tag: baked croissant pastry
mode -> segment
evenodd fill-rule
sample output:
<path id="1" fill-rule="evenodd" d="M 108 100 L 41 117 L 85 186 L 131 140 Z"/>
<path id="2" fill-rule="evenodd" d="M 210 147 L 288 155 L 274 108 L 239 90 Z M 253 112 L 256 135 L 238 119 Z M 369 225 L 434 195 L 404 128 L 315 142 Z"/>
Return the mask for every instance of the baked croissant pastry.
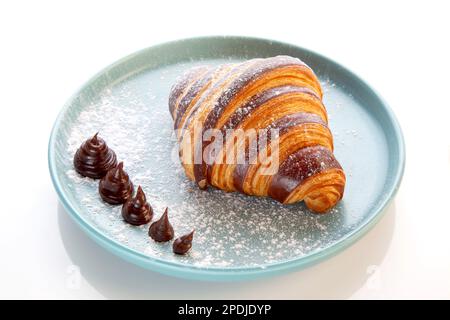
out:
<path id="1" fill-rule="evenodd" d="M 215 67 L 207 66 L 195 67 L 182 76 L 172 88 L 169 99 L 169 107 L 180 148 L 180 159 L 188 177 L 203 189 L 210 185 L 229 192 L 238 191 L 251 195 L 269 196 L 285 205 L 304 200 L 308 208 L 317 213 L 326 212 L 342 198 L 346 179 L 343 169 L 333 155 L 333 138 L 328 126 L 327 112 L 322 102 L 322 89 L 314 72 L 299 59 L 287 56 L 277 56 L 272 58 L 248 60 L 242 63 L 230 63 Z M 256 144 L 246 136 L 248 132 L 259 132 Z M 242 139 L 235 132 L 244 133 Z M 242 156 L 236 161 L 240 150 Z M 257 144 L 264 140 L 266 144 Z"/>

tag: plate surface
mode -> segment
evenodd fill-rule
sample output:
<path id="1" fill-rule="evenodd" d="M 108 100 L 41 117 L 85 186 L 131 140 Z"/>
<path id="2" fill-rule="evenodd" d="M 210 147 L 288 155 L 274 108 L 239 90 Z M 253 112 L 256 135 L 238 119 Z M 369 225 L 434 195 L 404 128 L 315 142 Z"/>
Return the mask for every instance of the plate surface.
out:
<path id="1" fill-rule="evenodd" d="M 404 169 L 405 155 L 401 130 L 391 110 L 365 82 L 340 65 L 318 54 L 292 45 L 261 39 L 237 37 L 208 37 L 182 40 L 144 49 L 121 60 L 103 70 L 82 87 L 67 103 L 56 120 L 49 142 L 49 167 L 54 185 L 61 201 L 67 211 L 87 234 L 107 249 L 123 258 L 146 268 L 174 276 L 207 280 L 229 280 L 246 279 L 279 273 L 307 266 L 339 252 L 354 242 L 375 224 L 398 189 Z M 317 73 L 324 90 L 324 102 L 327 107 L 335 144 L 335 154 L 346 172 L 347 182 L 344 198 L 328 215 L 315 215 L 309 212 L 302 203 L 284 206 L 266 198 L 251 197 L 235 193 L 227 193 L 210 188 L 206 193 L 199 190 L 186 178 L 178 160 L 176 143 L 172 131 L 172 120 L 168 111 L 167 101 L 170 88 L 177 77 L 190 67 L 201 64 L 216 64 L 226 61 L 239 61 L 252 58 L 274 56 L 280 54 L 290 55 L 302 59 Z M 97 131 L 115 151 L 135 184 L 142 186 L 155 213 L 154 219 L 158 219 L 165 207 L 169 207 L 169 215 L 177 236 L 196 228 L 193 250 L 186 256 L 175 256 L 171 251 L 171 244 L 156 244 L 147 235 L 148 226 L 132 227 L 121 221 L 120 206 L 110 206 L 102 202 L 97 193 L 98 181 L 80 177 L 73 169 L 72 161 L 74 153 L 80 144 Z"/>

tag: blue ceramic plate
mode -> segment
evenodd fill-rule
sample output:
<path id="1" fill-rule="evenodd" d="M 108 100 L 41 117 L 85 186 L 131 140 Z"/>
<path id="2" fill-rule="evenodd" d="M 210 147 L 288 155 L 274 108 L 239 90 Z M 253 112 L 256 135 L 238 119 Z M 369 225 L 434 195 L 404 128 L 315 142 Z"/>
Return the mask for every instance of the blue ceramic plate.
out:
<path id="1" fill-rule="evenodd" d="M 235 280 L 267 276 L 302 268 L 334 255 L 354 242 L 378 222 L 385 208 L 398 189 L 404 169 L 405 153 L 401 130 L 390 108 L 365 82 L 341 65 L 316 53 L 291 45 L 263 39 L 236 37 L 208 37 L 176 41 L 148 48 L 120 60 L 99 73 L 83 86 L 66 104 L 57 119 L 49 143 L 49 169 L 55 188 L 65 209 L 84 231 L 106 249 L 131 262 L 152 270 L 179 277 L 212 280 Z M 270 199 L 253 197 L 211 189 L 202 193 L 186 178 L 177 158 L 176 143 L 172 133 L 172 120 L 168 112 L 167 101 L 170 88 L 177 77 L 190 67 L 201 64 L 217 64 L 226 61 L 241 61 L 249 58 L 274 56 L 282 54 L 298 57 L 312 67 L 321 81 L 335 143 L 335 155 L 346 171 L 347 183 L 343 201 L 327 215 L 313 215 L 301 204 L 283 206 Z M 166 206 L 177 236 L 196 228 L 193 250 L 186 256 L 177 256 L 172 253 L 170 243 L 160 244 L 153 242 L 147 235 L 148 226 L 132 227 L 121 220 L 120 207 L 109 206 L 100 200 L 97 191 L 98 181 L 80 177 L 72 168 L 73 155 L 79 145 L 97 131 L 115 151 L 135 184 L 142 186 L 155 213 L 154 219 L 158 218 Z"/>

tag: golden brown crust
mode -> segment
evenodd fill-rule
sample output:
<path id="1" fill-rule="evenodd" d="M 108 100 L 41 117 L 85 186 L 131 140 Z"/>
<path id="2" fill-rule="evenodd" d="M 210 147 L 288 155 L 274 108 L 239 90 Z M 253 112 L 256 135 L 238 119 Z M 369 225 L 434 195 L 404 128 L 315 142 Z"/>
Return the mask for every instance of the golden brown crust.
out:
<path id="1" fill-rule="evenodd" d="M 252 195 L 269 196 L 283 203 L 292 203 L 304 200 L 309 208 L 317 212 L 325 212 L 337 203 L 342 197 L 345 185 L 345 174 L 333 154 L 333 141 L 331 133 L 327 126 L 328 120 L 326 109 L 322 102 L 322 90 L 319 82 L 313 71 L 299 59 L 286 56 L 278 56 L 271 58 L 249 60 L 239 64 L 226 64 L 216 68 L 202 67 L 188 73 L 173 88 L 169 98 L 169 108 L 174 120 L 174 127 L 178 130 L 178 138 L 180 145 L 180 154 L 186 174 L 202 188 L 210 184 L 226 191 L 239 191 Z M 223 135 L 231 129 L 246 132 L 250 129 L 261 130 L 266 134 L 270 142 L 270 129 L 276 129 L 280 132 L 276 139 L 279 147 L 274 150 L 271 144 L 259 149 L 253 159 L 248 158 L 250 146 L 247 139 L 231 139 L 224 142 L 222 147 L 211 152 L 208 148 L 210 141 L 187 144 L 203 136 L 208 129 L 216 129 L 221 131 Z M 264 152 L 269 155 L 278 154 L 279 170 L 268 175 L 265 170 L 267 165 L 257 159 Z M 227 163 L 228 156 L 236 154 L 237 150 L 245 150 L 246 159 L 244 163 Z M 197 155 L 202 161 L 194 163 Z M 201 131 L 195 130 L 196 126 L 201 126 Z"/>

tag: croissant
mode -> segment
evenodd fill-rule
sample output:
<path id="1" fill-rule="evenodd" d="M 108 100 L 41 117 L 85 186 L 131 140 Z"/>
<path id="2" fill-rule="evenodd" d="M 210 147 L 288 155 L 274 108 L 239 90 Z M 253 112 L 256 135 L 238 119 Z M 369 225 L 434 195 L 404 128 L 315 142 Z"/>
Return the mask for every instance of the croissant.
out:
<path id="1" fill-rule="evenodd" d="M 327 112 L 322 100 L 322 88 L 313 70 L 299 59 L 287 56 L 277 56 L 269 58 L 249 60 L 241 63 L 230 63 L 217 66 L 202 66 L 193 68 L 183 75 L 172 88 L 169 97 L 169 110 L 174 121 L 174 127 L 179 145 L 179 156 L 187 176 L 203 189 L 211 185 L 228 192 L 239 191 L 248 195 L 268 196 L 284 204 L 294 203 L 303 200 L 308 208 L 317 213 L 324 213 L 342 199 L 346 180 L 343 169 L 333 155 L 333 138 L 328 126 Z M 252 140 L 255 135 L 247 132 L 258 133 L 257 138 Z"/>

